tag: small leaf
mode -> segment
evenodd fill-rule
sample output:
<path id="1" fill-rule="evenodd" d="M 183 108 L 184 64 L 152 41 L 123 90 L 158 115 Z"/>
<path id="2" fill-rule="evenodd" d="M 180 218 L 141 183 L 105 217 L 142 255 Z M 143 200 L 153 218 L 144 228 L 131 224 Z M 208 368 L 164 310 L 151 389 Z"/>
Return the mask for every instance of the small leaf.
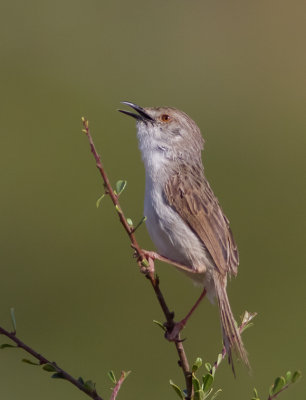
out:
<path id="1" fill-rule="evenodd" d="M 253 396 L 251 400 L 260 400 L 259 397 L 257 389 L 254 387 L 253 390 L 254 398 Z"/>
<path id="2" fill-rule="evenodd" d="M 125 379 L 130 375 L 131 371 L 122 371 L 124 376 L 124 380 Z"/>
<path id="3" fill-rule="evenodd" d="M 212 368 L 212 365 L 211 364 L 207 362 L 206 364 L 205 362 L 205 368 L 206 368 L 208 372 L 210 372 Z"/>
<path id="4" fill-rule="evenodd" d="M 84 385 L 85 383 L 82 377 L 80 377 L 78 378 L 78 382 L 79 382 Z"/>
<path id="5" fill-rule="evenodd" d="M 207 392 L 211 387 L 213 383 L 214 379 L 214 377 L 209 373 L 204 376 L 203 377 L 203 388 L 204 392 Z"/>
<path id="6" fill-rule="evenodd" d="M 205 392 L 204 394 L 203 390 L 200 389 L 200 390 L 194 392 L 194 396 L 193 399 L 196 400 L 204 400 L 205 398 Z"/>
<path id="7" fill-rule="evenodd" d="M 51 372 L 55 372 L 58 370 L 51 364 L 44 364 L 42 368 L 46 371 Z"/>
<path id="8" fill-rule="evenodd" d="M 11 319 L 13 327 L 13 330 L 16 334 L 16 321 L 14 308 L 10 308 L 10 311 Z"/>
<path id="9" fill-rule="evenodd" d="M 9 348 L 17 348 L 17 346 L 9 344 L 4 343 L 6 344 L 1 344 L 0 347 L 0 349 Z"/>
<path id="10" fill-rule="evenodd" d="M 197 371 L 202 365 L 202 360 L 199 356 L 195 361 L 192 367 L 192 371 L 193 373 Z"/>
<path id="11" fill-rule="evenodd" d="M 291 381 L 292 375 L 291 371 L 287 371 L 285 375 L 285 379 L 286 383 L 290 383 Z"/>
<path id="12" fill-rule="evenodd" d="M 91 391 L 92 393 L 95 389 L 95 383 L 93 381 L 89 380 L 84 383 L 84 387 Z"/>
<path id="13" fill-rule="evenodd" d="M 253 393 L 255 398 L 258 398 L 258 392 L 256 388 L 254 386 L 253 391 Z"/>
<path id="14" fill-rule="evenodd" d="M 218 389 L 213 395 L 210 400 L 215 400 L 217 397 L 222 391 L 222 389 Z"/>
<path id="15" fill-rule="evenodd" d="M 300 378 L 302 374 L 301 375 L 301 371 L 295 371 L 293 374 L 291 381 L 293 383 L 294 383 Z"/>
<path id="16" fill-rule="evenodd" d="M 22 359 L 21 361 L 28 364 L 38 366 L 42 365 L 38 362 L 34 362 L 28 359 Z"/>
<path id="17" fill-rule="evenodd" d="M 272 389 L 272 393 L 271 394 L 273 395 L 277 393 L 284 387 L 286 383 L 285 378 L 281 376 L 282 377 L 277 377 L 274 382 Z"/>
<path id="18" fill-rule="evenodd" d="M 128 218 L 127 217 L 127 222 L 130 227 L 133 227 L 133 223 L 132 219 Z"/>
<path id="19" fill-rule="evenodd" d="M 185 397 L 182 390 L 175 384 L 174 384 L 172 380 L 169 381 L 169 382 L 172 387 L 177 394 L 180 398 L 180 399 L 184 400 Z"/>
<path id="20" fill-rule="evenodd" d="M 242 327 L 244 328 L 240 328 L 240 332 L 241 334 L 245 332 L 245 331 L 255 325 L 253 324 L 255 323 L 251 322 L 249 323 L 244 326 Z"/>
<path id="21" fill-rule="evenodd" d="M 192 382 L 194 389 L 195 392 L 201 390 L 201 387 L 200 382 L 197 377 L 196 378 L 193 374 L 192 378 Z"/>
<path id="22" fill-rule="evenodd" d="M 119 205 L 116 205 L 115 208 L 119 214 L 122 214 L 122 210 L 120 209 Z"/>
<path id="23" fill-rule="evenodd" d="M 154 323 L 158 326 L 164 331 L 166 331 L 166 329 L 164 325 L 159 321 L 155 320 L 153 320 L 153 324 Z"/>
<path id="24" fill-rule="evenodd" d="M 214 365 L 211 370 L 211 375 L 214 376 L 216 371 L 216 367 Z"/>
<path id="25" fill-rule="evenodd" d="M 221 353 L 219 353 L 217 359 L 217 366 L 219 366 L 223 359 L 223 357 Z"/>
<path id="26" fill-rule="evenodd" d="M 109 378 L 112 382 L 112 383 L 116 384 L 117 382 L 117 380 L 113 371 L 111 369 L 107 374 Z"/>
<path id="27" fill-rule="evenodd" d="M 204 393 L 204 399 L 207 399 L 209 397 L 213 390 L 213 389 L 212 387 L 209 391 Z"/>
<path id="28" fill-rule="evenodd" d="M 247 329 L 254 325 L 253 322 L 250 322 L 256 317 L 257 313 L 256 312 L 252 313 L 250 313 L 247 311 L 246 310 L 241 318 L 241 325 L 243 325 L 243 329 L 242 327 L 241 332 L 242 333 Z"/>
<path id="29" fill-rule="evenodd" d="M 102 194 L 97 200 L 96 203 L 96 207 L 99 208 L 101 202 L 105 195 L 106 194 Z"/>
<path id="30" fill-rule="evenodd" d="M 65 379 L 61 372 L 58 372 L 54 373 L 51 377 L 51 378 L 56 379 Z"/>
<path id="31" fill-rule="evenodd" d="M 142 267 L 143 266 L 147 268 L 150 266 L 148 260 L 144 258 L 141 260 Z"/>
<path id="32" fill-rule="evenodd" d="M 272 396 L 273 394 L 273 389 L 274 385 L 272 384 L 269 389 L 269 395 Z"/>
<path id="33" fill-rule="evenodd" d="M 116 183 L 116 188 L 115 193 L 116 191 L 117 196 L 121 196 L 120 195 L 124 190 L 127 184 L 127 181 L 125 180 L 118 180 Z"/>
<path id="34" fill-rule="evenodd" d="M 147 219 L 147 217 L 145 216 L 143 216 L 139 223 L 138 223 L 134 229 L 134 233 L 142 224 L 142 223 L 146 221 Z"/>

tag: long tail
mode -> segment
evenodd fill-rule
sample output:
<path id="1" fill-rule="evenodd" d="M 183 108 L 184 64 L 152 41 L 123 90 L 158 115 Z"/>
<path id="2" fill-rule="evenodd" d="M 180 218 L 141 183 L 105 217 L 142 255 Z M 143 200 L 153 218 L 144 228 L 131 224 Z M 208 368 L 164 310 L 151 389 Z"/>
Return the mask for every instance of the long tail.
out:
<path id="1" fill-rule="evenodd" d="M 219 305 L 223 340 L 228 356 L 228 360 L 232 368 L 234 375 L 235 375 L 234 365 L 233 361 L 232 350 L 236 351 L 239 357 L 246 365 L 250 370 L 250 365 L 248 359 L 247 353 L 243 343 L 232 312 L 231 309 L 226 290 L 226 286 L 217 278 L 215 281 L 215 285 L 216 293 Z"/>

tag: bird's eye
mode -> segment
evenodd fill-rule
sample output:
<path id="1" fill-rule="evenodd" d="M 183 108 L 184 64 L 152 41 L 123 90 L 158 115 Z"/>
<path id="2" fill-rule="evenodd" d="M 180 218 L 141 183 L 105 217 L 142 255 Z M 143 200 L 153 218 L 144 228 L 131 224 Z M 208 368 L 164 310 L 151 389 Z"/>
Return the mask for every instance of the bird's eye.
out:
<path id="1" fill-rule="evenodd" d="M 169 122 L 171 119 L 171 117 L 167 114 L 162 114 L 160 118 L 162 122 Z"/>

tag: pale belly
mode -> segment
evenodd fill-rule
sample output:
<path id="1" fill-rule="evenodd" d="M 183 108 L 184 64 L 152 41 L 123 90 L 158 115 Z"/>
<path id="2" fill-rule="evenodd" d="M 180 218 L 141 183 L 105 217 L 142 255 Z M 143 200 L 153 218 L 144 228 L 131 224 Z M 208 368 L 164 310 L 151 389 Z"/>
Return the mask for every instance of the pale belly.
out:
<path id="1" fill-rule="evenodd" d="M 178 213 L 165 203 L 161 193 L 156 191 L 153 196 L 145 196 L 144 214 L 147 218 L 146 225 L 150 236 L 160 254 L 172 260 L 187 266 L 201 274 L 205 273 L 207 269 L 211 266 L 211 259 L 207 252 L 205 247 L 202 243 L 189 227 L 181 218 Z"/>

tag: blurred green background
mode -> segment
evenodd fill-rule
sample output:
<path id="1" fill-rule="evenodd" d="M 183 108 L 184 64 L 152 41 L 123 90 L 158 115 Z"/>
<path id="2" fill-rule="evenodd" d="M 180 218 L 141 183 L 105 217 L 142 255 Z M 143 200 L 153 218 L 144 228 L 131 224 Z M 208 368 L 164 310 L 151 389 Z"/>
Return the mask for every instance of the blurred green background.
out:
<path id="1" fill-rule="evenodd" d="M 206 140 L 204 156 L 207 176 L 229 219 L 240 249 L 241 261 L 238 278 L 229 283 L 229 296 L 236 316 L 246 310 L 259 312 L 254 327 L 243 335 L 253 369 L 252 377 L 239 365 L 236 381 L 226 363 L 220 368 L 215 387 L 223 387 L 222 399 L 250 399 L 255 385 L 265 400 L 269 386 L 277 375 L 299 368 L 305 372 L 305 236 L 306 54 L 305 50 L 306 6 L 304 1 L 204 1 L 183 0 L 156 1 L 2 0 L 0 17 L 1 141 L 1 238 L 0 325 L 10 327 L 9 308 L 15 306 L 18 336 L 74 375 L 94 380 L 101 395 L 109 399 L 111 383 L 105 375 L 110 368 L 119 375 L 121 369 L 133 371 L 119 394 L 120 399 L 175 399 L 176 395 L 169 386 L 168 379 L 184 385 L 174 348 L 151 321 L 164 319 L 148 282 L 137 270 L 126 235 L 119 224 L 109 199 L 105 198 L 98 210 L 94 203 L 103 190 L 86 138 L 81 133 L 81 115 L 89 118 L 93 136 L 111 180 L 128 179 L 128 187 L 122 196 L 122 205 L 127 215 L 136 221 L 142 217 L 144 173 L 138 149 L 134 122 L 116 111 L 123 99 L 145 106 L 171 105 L 184 110 L 198 123 Z M 65 381 L 52 381 L 47 373 L 20 362 L 22 352 L 8 349 L 0 352 L 0 397 L 7 400 L 26 399 L 84 399 L 84 395 Z M 204 301 L 185 330 L 186 348 L 191 361 L 198 356 L 211 363 L 222 346 L 217 308 Z M 200 292 L 182 275 L 166 265 L 158 265 L 162 288 L 178 319 L 185 314 Z M 306 383 L 302 381 L 281 395 L 282 399 L 302 399 Z M 136 235 L 145 249 L 153 247 L 143 226 Z"/>

